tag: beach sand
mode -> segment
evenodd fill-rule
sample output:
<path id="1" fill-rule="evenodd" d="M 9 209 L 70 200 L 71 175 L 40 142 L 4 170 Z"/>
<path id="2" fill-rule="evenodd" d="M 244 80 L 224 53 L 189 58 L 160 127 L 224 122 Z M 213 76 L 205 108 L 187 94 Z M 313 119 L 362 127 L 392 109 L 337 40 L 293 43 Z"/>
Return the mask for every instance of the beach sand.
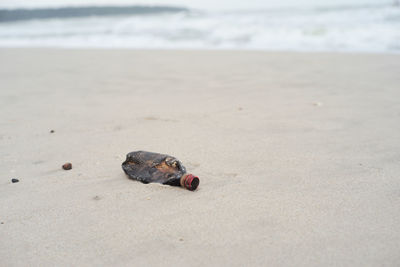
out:
<path id="1" fill-rule="evenodd" d="M 0 49 L 0 266 L 347 266 L 395 266 L 400 264 L 400 55 L 305 53 L 277 53 L 234 51 L 161 51 L 26 49 Z M 201 180 L 198 190 L 193 192 L 177 187 L 140 183 L 128 179 L 120 167 L 126 154 L 137 149 L 174 155 Z M 65 171 L 60 168 L 66 162 L 72 162 L 73 170 Z M 11 183 L 12 178 L 20 179 L 20 183 Z"/>

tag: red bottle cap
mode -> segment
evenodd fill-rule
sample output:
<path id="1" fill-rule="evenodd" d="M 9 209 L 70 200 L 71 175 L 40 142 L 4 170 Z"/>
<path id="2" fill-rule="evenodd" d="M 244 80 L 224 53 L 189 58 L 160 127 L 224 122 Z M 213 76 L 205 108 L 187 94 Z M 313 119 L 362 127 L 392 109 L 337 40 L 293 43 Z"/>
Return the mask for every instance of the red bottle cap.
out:
<path id="1" fill-rule="evenodd" d="M 199 178 L 191 174 L 187 174 L 184 180 L 183 184 L 186 189 L 193 191 L 198 187 L 200 181 Z"/>

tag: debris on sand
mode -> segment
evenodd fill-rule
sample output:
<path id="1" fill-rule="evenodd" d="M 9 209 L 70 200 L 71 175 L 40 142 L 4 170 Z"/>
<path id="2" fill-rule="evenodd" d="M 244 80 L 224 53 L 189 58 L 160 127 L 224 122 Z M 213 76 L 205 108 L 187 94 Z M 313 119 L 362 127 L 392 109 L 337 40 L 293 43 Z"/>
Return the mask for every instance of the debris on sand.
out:
<path id="1" fill-rule="evenodd" d="M 174 157 L 164 154 L 142 151 L 135 151 L 127 154 L 126 160 L 122 164 L 122 168 L 129 178 L 146 184 L 151 183 L 159 183 L 174 186 L 181 186 L 189 190 L 194 191 L 198 186 L 200 181 L 198 177 L 191 174 L 186 173 L 186 168 Z"/>
<path id="2" fill-rule="evenodd" d="M 14 183 L 18 183 L 19 181 L 19 180 L 14 178 L 10 180 L 12 181 L 10 182 Z"/>
<path id="3" fill-rule="evenodd" d="M 64 163 L 66 164 L 62 165 L 62 167 L 64 170 L 68 170 L 72 169 L 72 164 L 68 162 L 69 163 Z"/>

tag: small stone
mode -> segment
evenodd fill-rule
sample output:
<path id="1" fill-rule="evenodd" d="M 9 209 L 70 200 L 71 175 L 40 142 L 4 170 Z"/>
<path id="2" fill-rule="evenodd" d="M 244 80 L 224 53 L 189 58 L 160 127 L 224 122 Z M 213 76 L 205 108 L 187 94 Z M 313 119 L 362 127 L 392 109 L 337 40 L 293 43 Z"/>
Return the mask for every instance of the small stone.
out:
<path id="1" fill-rule="evenodd" d="M 179 241 L 184 241 L 184 239 L 183 238 L 179 238 Z"/>
<path id="2" fill-rule="evenodd" d="M 100 200 L 100 197 L 99 196 L 95 196 L 94 198 L 93 196 L 93 200 Z"/>
<path id="3" fill-rule="evenodd" d="M 320 102 L 314 102 L 313 105 L 316 106 L 321 106 L 324 105 Z"/>
<path id="4" fill-rule="evenodd" d="M 50 130 L 50 133 L 54 133 L 55 131 L 54 130 Z"/>
<path id="5" fill-rule="evenodd" d="M 1 222 L 1 224 L 4 224 L 4 222 Z"/>
<path id="6" fill-rule="evenodd" d="M 62 165 L 62 167 L 64 170 L 68 170 L 72 169 L 72 164 L 70 163 L 64 163 L 66 164 Z"/>
<path id="7" fill-rule="evenodd" d="M 14 178 L 10 181 L 12 181 L 12 183 L 18 183 L 19 181 L 20 180 Z"/>

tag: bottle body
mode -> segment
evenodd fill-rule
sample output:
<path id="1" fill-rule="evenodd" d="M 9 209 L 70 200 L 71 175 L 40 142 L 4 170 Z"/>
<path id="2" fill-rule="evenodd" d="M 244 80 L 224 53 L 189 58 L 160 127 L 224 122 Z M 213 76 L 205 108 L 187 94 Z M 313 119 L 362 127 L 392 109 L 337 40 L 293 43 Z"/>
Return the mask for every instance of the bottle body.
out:
<path id="1" fill-rule="evenodd" d="M 159 183 L 174 186 L 182 186 L 190 190 L 195 190 L 199 183 L 198 177 L 186 173 L 186 169 L 179 160 L 171 156 L 164 154 L 142 151 L 135 151 L 127 154 L 126 160 L 121 164 L 124 171 L 128 176 L 131 179 L 139 181 L 143 183 Z"/>

